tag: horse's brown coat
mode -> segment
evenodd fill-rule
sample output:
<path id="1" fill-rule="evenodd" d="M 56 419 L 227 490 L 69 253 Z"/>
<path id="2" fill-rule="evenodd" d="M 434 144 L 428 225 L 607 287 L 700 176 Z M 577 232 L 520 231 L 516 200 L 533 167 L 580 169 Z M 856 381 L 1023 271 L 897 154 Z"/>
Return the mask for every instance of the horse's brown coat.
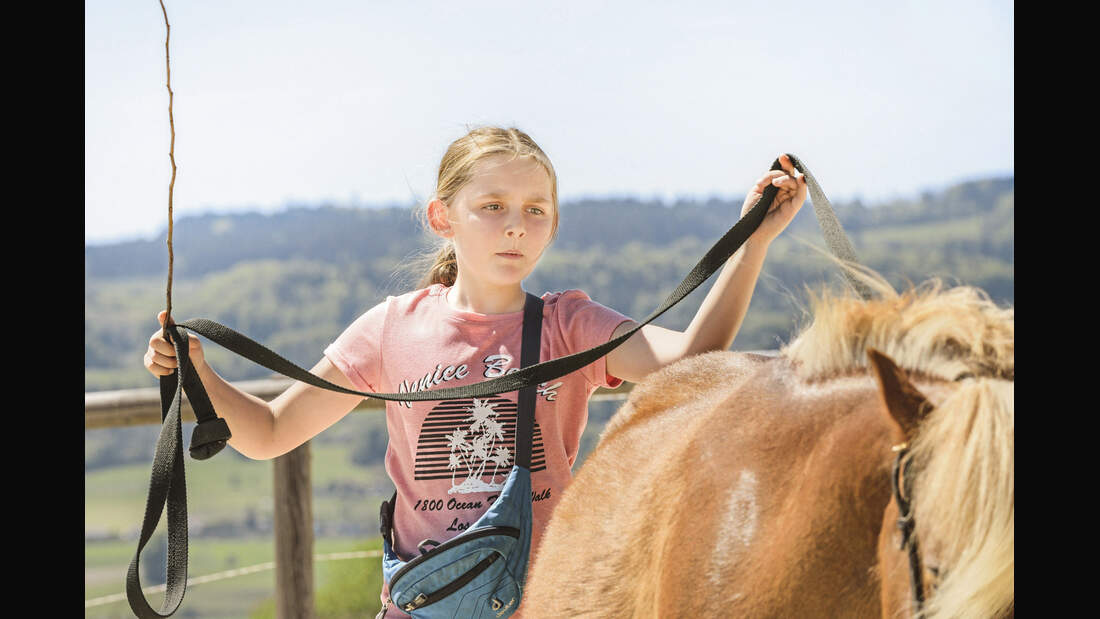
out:
<path id="1" fill-rule="evenodd" d="M 680 361 L 648 377 L 613 419 L 557 507 L 532 566 L 522 608 L 525 617 L 895 617 L 908 613 L 908 569 L 898 549 L 889 478 L 893 457 L 890 446 L 905 440 L 914 428 L 889 414 L 879 383 L 865 365 L 867 346 L 889 350 L 911 366 L 895 377 L 935 407 L 962 390 L 953 378 L 967 371 L 1004 383 L 1012 377 L 1012 310 L 999 311 L 979 295 L 957 289 L 942 294 L 936 286 L 926 296 L 886 294 L 883 301 L 817 315 L 817 324 L 839 334 L 834 342 L 808 328 L 809 337 L 795 342 L 793 357 L 770 358 L 719 351 Z M 975 475 L 1011 475 L 1012 410 L 1001 386 L 989 387 L 984 379 L 966 381 L 967 402 L 1002 401 L 995 417 L 981 417 L 983 437 L 1007 434 L 1005 446 L 979 454 L 972 443 L 965 453 L 991 463 Z M 1006 578 L 982 587 L 983 602 L 997 609 L 1013 599 L 1010 538 L 1008 558 L 982 547 L 984 565 L 1008 570 Z M 999 489 L 989 499 L 1006 508 L 995 513 L 1011 535 L 1012 498 Z M 927 520 L 921 529 L 932 560 L 939 547 Z M 964 408 L 948 409 L 936 428 L 949 428 L 953 416 L 966 417 Z M 962 450 L 967 431 L 952 440 Z"/>
<path id="2" fill-rule="evenodd" d="M 888 461 L 883 457 L 896 437 L 880 406 L 875 381 L 866 375 L 791 388 L 802 381 L 792 373 L 788 361 L 728 353 L 710 353 L 676 365 L 638 389 L 615 418 L 573 483 L 586 489 L 582 503 L 566 490 L 532 568 L 531 584 L 523 602 L 525 616 L 548 617 L 868 616 L 876 615 L 880 604 L 878 583 L 872 575 L 882 515 L 889 500 Z M 719 536 L 729 493 L 728 481 L 747 469 L 755 476 L 758 526 L 749 545 Z M 836 565 L 830 558 L 856 554 L 865 559 L 850 566 Z M 867 457 L 882 461 L 877 474 L 865 474 Z M 777 577 L 779 565 L 798 567 Z M 700 587 L 697 581 L 708 581 L 714 573 L 716 582 Z M 659 385 L 671 386 L 665 393 L 652 392 Z M 834 403 L 825 411 L 819 401 Z M 831 517 L 813 518 L 827 510 Z"/>

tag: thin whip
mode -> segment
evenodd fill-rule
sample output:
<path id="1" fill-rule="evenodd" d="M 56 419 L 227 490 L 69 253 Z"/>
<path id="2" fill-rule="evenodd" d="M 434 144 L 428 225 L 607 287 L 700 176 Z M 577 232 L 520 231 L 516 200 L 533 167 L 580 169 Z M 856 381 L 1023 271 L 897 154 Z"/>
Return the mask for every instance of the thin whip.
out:
<path id="1" fill-rule="evenodd" d="M 174 143 L 175 139 L 173 114 L 172 110 L 173 94 L 170 84 L 170 67 L 169 50 L 170 26 L 163 0 L 159 0 L 164 16 L 166 27 L 166 40 L 165 44 L 166 60 L 167 87 L 169 94 L 169 107 L 168 105 L 171 134 L 170 150 L 169 155 L 172 167 L 172 174 L 169 186 L 168 199 L 168 229 L 167 242 L 169 257 L 167 287 L 166 294 L 167 298 L 166 313 L 162 334 L 164 338 L 168 339 L 168 325 L 174 324 L 171 318 L 172 302 L 172 286 L 174 261 L 173 242 L 173 192 L 176 175 L 176 166 L 174 158 Z"/>

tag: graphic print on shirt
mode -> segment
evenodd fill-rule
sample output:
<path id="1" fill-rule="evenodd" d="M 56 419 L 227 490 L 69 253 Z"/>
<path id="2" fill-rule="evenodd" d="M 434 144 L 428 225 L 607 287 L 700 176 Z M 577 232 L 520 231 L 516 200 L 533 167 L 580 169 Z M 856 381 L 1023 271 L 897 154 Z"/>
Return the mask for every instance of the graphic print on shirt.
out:
<path id="1" fill-rule="evenodd" d="M 451 479 L 451 486 L 447 494 L 463 494 L 500 491 L 514 463 L 514 455 L 517 409 L 516 401 L 494 396 L 484 399 L 471 399 L 442 401 L 430 411 L 421 427 L 415 459 L 415 480 Z M 546 469 L 541 428 L 536 421 L 533 431 L 531 473 Z"/>
<path id="2" fill-rule="evenodd" d="M 398 385 L 397 392 L 402 394 L 429 390 L 433 387 L 445 382 L 457 379 L 463 379 L 469 374 L 470 368 L 465 364 L 445 366 L 441 363 L 436 365 L 434 371 L 428 371 L 422 377 L 402 380 Z M 483 376 L 488 379 L 496 378 L 519 371 L 519 367 L 506 368 L 512 361 L 512 357 L 505 354 L 489 355 L 483 360 L 484 366 Z M 557 394 L 557 389 L 563 385 L 562 380 L 552 384 L 540 383 L 537 387 L 537 395 L 548 401 L 555 401 Z M 413 403 L 406 401 L 401 401 L 396 404 L 410 409 Z"/>

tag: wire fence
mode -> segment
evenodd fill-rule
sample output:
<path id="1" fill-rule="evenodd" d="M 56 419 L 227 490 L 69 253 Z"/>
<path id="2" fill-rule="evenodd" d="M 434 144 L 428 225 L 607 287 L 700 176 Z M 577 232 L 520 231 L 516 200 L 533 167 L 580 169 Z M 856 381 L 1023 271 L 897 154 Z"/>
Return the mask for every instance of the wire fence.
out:
<path id="1" fill-rule="evenodd" d="M 206 575 L 188 578 L 187 583 L 188 588 L 201 584 L 224 580 L 273 569 L 275 568 L 275 562 L 265 562 L 260 564 L 218 572 Z M 341 552 L 315 555 L 314 560 L 319 561 L 358 559 L 378 557 L 382 554 L 381 550 L 371 550 L 368 551 Z M 90 599 L 85 601 L 85 609 L 126 600 L 126 593 L 119 593 Z M 143 588 L 142 591 L 147 595 L 166 592 L 166 583 Z"/>

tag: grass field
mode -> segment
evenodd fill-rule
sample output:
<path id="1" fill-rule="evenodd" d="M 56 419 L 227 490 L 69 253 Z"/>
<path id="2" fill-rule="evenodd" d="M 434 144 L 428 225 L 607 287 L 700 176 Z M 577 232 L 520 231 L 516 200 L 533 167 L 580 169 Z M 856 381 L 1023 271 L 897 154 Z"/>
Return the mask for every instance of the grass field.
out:
<path id="1" fill-rule="evenodd" d="M 380 558 L 315 561 L 315 600 L 319 618 L 372 617 L 379 608 L 378 595 L 381 588 L 381 569 Z M 189 587 L 177 617 L 268 619 L 274 616 L 275 570 L 268 570 Z M 191 540 L 188 575 L 192 577 L 274 561 L 274 543 L 270 540 Z M 126 569 L 136 545 L 128 542 L 106 542 L 86 545 L 85 566 L 85 600 L 124 592 Z M 381 538 L 366 540 L 323 538 L 315 541 L 315 554 L 381 549 Z M 97 619 L 122 618 L 131 619 L 133 615 L 126 599 L 85 609 L 85 617 Z M 163 599 L 162 593 L 148 595 L 151 606 L 158 610 Z"/>

